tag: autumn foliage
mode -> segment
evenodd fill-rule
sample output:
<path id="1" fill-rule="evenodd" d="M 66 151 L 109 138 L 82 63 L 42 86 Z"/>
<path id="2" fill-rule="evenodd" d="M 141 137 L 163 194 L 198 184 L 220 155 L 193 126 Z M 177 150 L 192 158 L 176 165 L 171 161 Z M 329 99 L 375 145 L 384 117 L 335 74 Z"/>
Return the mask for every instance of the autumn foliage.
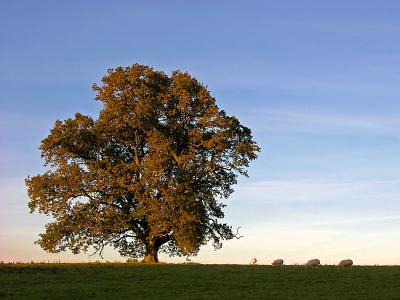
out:
<path id="1" fill-rule="evenodd" d="M 42 141 L 40 149 L 48 171 L 26 179 L 30 200 L 29 209 L 54 217 L 53 222 L 49 223 L 37 243 L 46 251 L 57 252 L 69 249 L 74 253 L 87 250 L 102 251 L 108 244 L 118 249 L 121 255 L 129 257 L 145 257 L 145 261 L 157 262 L 159 249 L 174 255 L 192 255 L 197 253 L 200 246 L 210 241 L 218 248 L 223 240 L 232 239 L 235 235 L 229 225 L 219 222 L 224 216 L 221 198 L 227 198 L 231 194 L 238 175 L 247 175 L 246 170 L 251 160 L 255 159 L 259 148 L 252 138 L 250 129 L 244 126 L 234 117 L 219 109 L 206 87 L 185 72 L 176 71 L 170 76 L 146 66 L 136 64 L 129 67 L 110 69 L 100 85 L 93 85 L 97 100 L 102 102 L 103 106 L 97 119 L 77 113 L 74 118 L 56 122 L 49 135 Z"/>

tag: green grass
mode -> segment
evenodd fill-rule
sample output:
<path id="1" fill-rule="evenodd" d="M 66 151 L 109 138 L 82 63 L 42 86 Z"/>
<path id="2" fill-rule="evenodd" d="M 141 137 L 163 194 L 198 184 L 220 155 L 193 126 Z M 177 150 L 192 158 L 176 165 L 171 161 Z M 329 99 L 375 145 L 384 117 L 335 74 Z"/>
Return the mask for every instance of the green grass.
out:
<path id="1" fill-rule="evenodd" d="M 177 265 L 167 264 L 153 265 L 131 264 L 0 264 L 0 299 L 106 299 L 110 300 L 117 299 L 336 299 L 400 299 L 400 267 L 353 267 L 353 269 L 338 269 L 332 266 L 325 266 L 314 269 L 297 266 L 286 266 L 280 267 L 240 265 Z"/>

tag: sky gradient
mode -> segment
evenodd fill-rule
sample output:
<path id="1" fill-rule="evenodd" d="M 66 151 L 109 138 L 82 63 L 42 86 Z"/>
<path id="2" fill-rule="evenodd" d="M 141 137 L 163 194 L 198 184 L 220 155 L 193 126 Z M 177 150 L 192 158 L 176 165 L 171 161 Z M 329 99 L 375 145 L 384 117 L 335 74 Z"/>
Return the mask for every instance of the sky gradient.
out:
<path id="1" fill-rule="evenodd" d="M 0 3 L 0 260 L 84 261 L 97 259 L 84 254 L 76 256 L 69 253 L 50 255 L 33 244 L 49 219 L 36 213 L 29 215 L 24 178 L 44 171 L 37 146 L 47 136 L 56 119 L 65 119 L 77 112 L 96 116 L 100 108 L 90 87 L 111 68 L 139 63 L 167 72 L 178 69 L 187 71 L 208 87 L 220 107 L 239 118 L 243 124 L 250 127 L 262 151 L 258 159 L 251 164 L 248 178 L 241 178 L 227 204 L 226 221 L 235 227 L 240 226 L 241 239 L 226 242 L 222 250 L 215 251 L 210 247 L 203 247 L 194 261 L 205 263 L 248 263 L 253 256 L 266 265 L 276 258 L 283 258 L 288 263 L 302 263 L 311 258 L 320 258 L 322 263 L 332 264 L 344 258 L 352 258 L 356 264 L 400 264 L 400 38 L 399 1 L 145 1 L 5 1 Z M 115 252 L 107 249 L 105 259 L 122 260 Z M 184 261 L 161 256 L 161 261 Z"/>

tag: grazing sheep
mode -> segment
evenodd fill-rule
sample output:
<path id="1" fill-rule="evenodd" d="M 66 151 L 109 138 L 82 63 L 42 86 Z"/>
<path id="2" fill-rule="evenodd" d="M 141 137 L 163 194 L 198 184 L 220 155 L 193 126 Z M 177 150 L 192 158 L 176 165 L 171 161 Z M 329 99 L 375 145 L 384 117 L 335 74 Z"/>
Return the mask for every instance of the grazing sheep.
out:
<path id="1" fill-rule="evenodd" d="M 305 265 L 307 267 L 318 267 L 316 266 L 320 265 L 320 260 L 318 259 L 311 259 L 313 260 L 309 260 Z"/>
<path id="2" fill-rule="evenodd" d="M 340 261 L 338 265 L 338 267 L 345 268 L 351 268 L 353 265 L 353 261 L 350 259 L 346 259 L 341 261 Z"/>
<path id="3" fill-rule="evenodd" d="M 283 265 L 284 261 L 283 259 L 277 259 L 272 262 L 272 266 L 278 266 Z"/>
<path id="4" fill-rule="evenodd" d="M 257 263 L 257 259 L 255 258 L 253 258 L 250 263 L 250 264 L 255 265 Z"/>

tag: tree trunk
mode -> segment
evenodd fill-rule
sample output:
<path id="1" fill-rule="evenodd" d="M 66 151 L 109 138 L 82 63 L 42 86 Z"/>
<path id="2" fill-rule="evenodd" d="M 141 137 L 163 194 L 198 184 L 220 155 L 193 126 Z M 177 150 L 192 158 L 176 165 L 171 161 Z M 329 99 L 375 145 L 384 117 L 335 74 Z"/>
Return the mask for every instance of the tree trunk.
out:
<path id="1" fill-rule="evenodd" d="M 145 245 L 145 255 L 143 260 L 141 261 L 144 263 L 158 263 L 158 252 L 161 246 L 166 243 L 170 240 L 170 238 L 167 234 L 166 236 L 156 238 Z"/>
<path id="2" fill-rule="evenodd" d="M 145 263 L 158 263 L 158 248 L 148 245 L 150 246 L 146 246 L 146 250 L 144 258 L 142 262 Z"/>

